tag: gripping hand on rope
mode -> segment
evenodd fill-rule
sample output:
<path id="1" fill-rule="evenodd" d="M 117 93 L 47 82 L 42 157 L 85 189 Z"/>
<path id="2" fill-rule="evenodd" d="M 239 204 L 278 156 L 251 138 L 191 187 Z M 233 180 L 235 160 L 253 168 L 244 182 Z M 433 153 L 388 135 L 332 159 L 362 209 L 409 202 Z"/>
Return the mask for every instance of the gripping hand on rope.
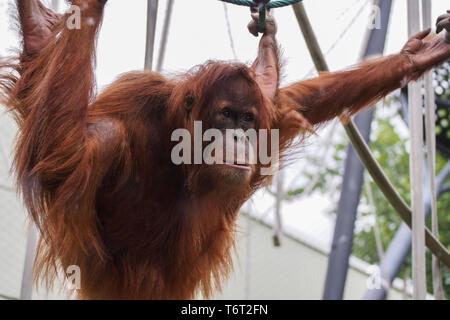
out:
<path id="1" fill-rule="evenodd" d="M 266 14 L 266 26 L 265 30 L 264 35 L 273 36 L 273 37 L 276 35 L 277 31 L 277 25 L 275 20 L 271 14 L 269 10 L 268 10 Z M 256 8 L 251 8 L 252 14 L 251 12 L 252 20 L 248 25 L 248 29 L 253 36 L 257 37 L 258 35 L 258 28 L 259 16 L 258 9 Z"/>
<path id="2" fill-rule="evenodd" d="M 267 10 L 266 15 L 266 26 L 265 31 L 260 41 L 258 56 L 252 66 L 253 69 L 258 82 L 265 92 L 269 93 L 270 98 L 275 98 L 279 85 L 279 75 L 280 71 L 278 46 L 276 41 L 277 25 L 273 16 Z M 252 35 L 258 37 L 258 28 L 259 14 L 257 9 L 255 10 L 252 9 L 251 17 L 252 21 L 248 24 L 248 29 Z"/>

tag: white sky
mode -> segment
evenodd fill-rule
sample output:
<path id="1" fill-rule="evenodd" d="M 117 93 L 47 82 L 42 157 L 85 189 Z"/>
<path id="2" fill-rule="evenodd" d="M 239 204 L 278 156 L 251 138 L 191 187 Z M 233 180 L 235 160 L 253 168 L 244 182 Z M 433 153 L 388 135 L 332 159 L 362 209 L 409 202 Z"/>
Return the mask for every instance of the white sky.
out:
<path id="1" fill-rule="evenodd" d="M 226 60 L 233 60 L 224 12 L 223 4 L 216 0 L 176 0 L 175 2 L 164 68 L 164 72 L 169 74 L 181 72 L 209 59 Z M 145 48 L 146 0 L 109 0 L 99 41 L 97 75 L 99 87 L 104 87 L 113 81 L 119 74 L 143 68 Z M 323 51 L 327 52 L 338 39 L 342 38 L 334 48 L 326 57 L 331 69 L 337 70 L 356 63 L 360 54 L 362 41 L 366 32 L 371 0 L 304 0 L 305 6 Z M 278 40 L 283 49 L 285 83 L 303 79 L 309 72 L 313 66 L 291 7 L 274 10 L 279 26 Z M 316 195 L 306 200 L 297 201 L 285 205 L 283 217 L 286 223 L 301 229 L 303 232 L 314 233 L 319 241 L 329 244 L 332 236 L 333 223 L 330 218 L 322 213 L 330 201 Z M 228 4 L 232 33 L 235 43 L 238 59 L 243 62 L 252 62 L 256 55 L 258 40 L 248 33 L 246 26 L 250 19 L 248 8 Z M 386 50 L 386 54 L 398 52 L 407 40 L 406 0 L 394 0 Z M 17 38 L 7 14 L 13 0 L 0 0 L 0 56 L 8 55 L 9 50 L 17 45 Z M 260 193 L 253 198 L 254 207 L 262 212 L 273 201 L 268 193 Z M 157 32 L 155 61 L 158 55 L 159 43 L 167 0 L 159 0 L 160 6 Z M 449 2 L 444 0 L 433 0 L 433 20 L 450 8 Z M 301 161 L 286 171 L 286 181 L 295 176 L 305 163 Z M 321 144 L 317 142 L 315 146 L 308 147 L 307 152 L 320 152 Z M 342 37 L 344 31 L 348 26 L 352 27 Z"/>

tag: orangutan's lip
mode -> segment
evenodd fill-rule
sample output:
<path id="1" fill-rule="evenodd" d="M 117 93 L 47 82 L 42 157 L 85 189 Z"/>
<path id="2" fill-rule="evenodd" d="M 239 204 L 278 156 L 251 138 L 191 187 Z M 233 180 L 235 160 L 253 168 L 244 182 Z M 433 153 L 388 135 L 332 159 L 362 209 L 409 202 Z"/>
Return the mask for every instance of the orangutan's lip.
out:
<path id="1" fill-rule="evenodd" d="M 244 164 L 228 163 L 224 163 L 225 166 L 236 169 L 241 170 L 245 170 L 250 171 L 251 169 L 252 168 L 248 165 Z"/>

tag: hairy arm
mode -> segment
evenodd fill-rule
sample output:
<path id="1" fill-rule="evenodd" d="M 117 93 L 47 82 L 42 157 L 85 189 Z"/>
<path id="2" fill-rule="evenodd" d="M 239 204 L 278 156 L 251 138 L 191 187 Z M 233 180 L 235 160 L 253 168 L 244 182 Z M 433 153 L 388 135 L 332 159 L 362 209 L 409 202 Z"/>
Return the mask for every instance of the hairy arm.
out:
<path id="1" fill-rule="evenodd" d="M 426 30 L 411 38 L 400 53 L 366 62 L 348 70 L 330 73 L 322 73 L 319 77 L 296 83 L 280 90 L 280 100 L 282 104 L 298 111 L 313 125 L 330 120 L 338 116 L 346 120 L 362 108 L 371 104 L 382 98 L 394 90 L 404 86 L 409 82 L 417 79 L 428 70 L 450 58 L 450 45 L 446 42 L 446 38 L 442 36 L 437 36 L 425 39 L 431 30 Z M 444 27 L 450 28 L 450 24 L 447 17 Z"/>
<path id="2" fill-rule="evenodd" d="M 261 38 L 258 51 L 258 56 L 252 66 L 252 68 L 255 73 L 255 77 L 261 89 L 270 99 L 275 100 L 278 91 L 280 79 L 280 62 L 278 45 L 275 37 L 277 30 L 277 26 L 275 21 L 269 12 L 267 12 L 267 22 L 266 31 Z M 248 27 L 249 30 L 253 35 L 258 36 L 258 31 L 257 23 L 259 14 L 256 12 L 252 14 L 252 20 Z"/>
<path id="3" fill-rule="evenodd" d="M 362 108 L 380 99 L 392 91 L 405 85 L 412 79 L 413 68 L 408 58 L 402 55 L 394 55 L 366 62 L 352 69 L 339 72 L 321 73 L 319 77 L 297 83 L 281 89 L 280 98 L 282 104 L 298 111 L 313 125 L 330 120 L 338 116 L 348 118 Z"/>
<path id="4" fill-rule="evenodd" d="M 20 128 L 16 159 L 17 178 L 27 207 L 37 224 L 41 229 L 44 240 L 50 244 L 47 263 L 58 256 L 63 264 L 71 262 L 64 260 L 76 245 L 86 250 L 101 252 L 101 245 L 97 240 L 97 222 L 94 203 L 97 190 L 107 170 L 126 153 L 125 131 L 118 121 L 101 121 L 88 125 L 87 108 L 95 97 L 94 86 L 95 80 L 94 75 L 95 43 L 102 16 L 105 1 L 91 0 L 77 0 L 72 2 L 81 8 L 81 30 L 71 30 L 66 27 L 67 14 L 53 27 L 42 33 L 36 32 L 32 38 L 28 37 L 27 24 L 30 19 L 36 22 L 37 17 L 41 17 L 42 3 L 34 0 L 18 1 L 24 37 L 24 54 L 28 54 L 27 49 L 32 45 L 35 57 L 21 61 L 21 75 L 15 86 L 17 106 L 21 115 Z"/>
<path id="5" fill-rule="evenodd" d="M 18 98 L 20 104 L 26 107 L 29 111 L 24 117 L 21 131 L 20 150 L 27 152 L 27 156 L 23 156 L 27 163 L 23 163 L 20 172 L 24 173 L 39 162 L 48 159 L 63 158 L 80 150 L 87 138 L 86 122 L 87 108 L 94 96 L 94 82 L 93 61 L 95 54 L 95 38 L 102 18 L 95 11 L 92 5 L 82 11 L 83 19 L 94 18 L 95 24 L 84 21 L 81 30 L 70 30 L 65 27 L 65 16 L 51 32 L 50 36 L 41 40 L 45 45 L 38 53 L 37 57 L 26 62 L 22 63 L 22 74 L 16 85 L 15 91 L 22 93 Z M 27 39 L 24 34 L 24 52 L 27 45 Z M 80 4 L 88 1 L 73 1 Z M 98 1 L 89 1 L 98 6 Z"/>

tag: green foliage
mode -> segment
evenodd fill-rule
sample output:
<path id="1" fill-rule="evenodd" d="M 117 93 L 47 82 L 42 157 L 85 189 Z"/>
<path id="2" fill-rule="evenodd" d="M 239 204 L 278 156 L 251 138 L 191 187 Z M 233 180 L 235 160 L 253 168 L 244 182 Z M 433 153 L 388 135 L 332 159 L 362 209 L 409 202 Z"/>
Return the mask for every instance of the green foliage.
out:
<path id="1" fill-rule="evenodd" d="M 398 98 L 392 97 L 386 101 L 386 107 L 379 109 L 373 127 L 371 142 L 371 148 L 376 158 L 397 190 L 406 202 L 410 204 L 409 154 L 406 148 L 408 140 L 400 134 L 406 130 L 398 112 Z M 402 221 L 387 201 L 374 182 L 370 182 L 375 208 L 376 217 L 369 205 L 368 191 L 364 187 L 359 209 L 353 246 L 353 254 L 358 257 L 370 263 L 375 264 L 379 263 L 380 259 L 377 252 L 374 230 L 374 220 L 378 227 L 383 247 L 386 251 Z M 334 184 L 330 182 L 342 176 L 348 140 L 343 135 L 335 145 L 335 151 L 328 161 L 326 171 L 317 167 L 321 162 L 318 155 L 307 155 L 309 172 L 321 172 L 317 182 L 313 187 L 311 191 L 318 192 L 332 200 L 336 209 L 340 191 L 340 183 Z M 450 193 L 446 193 L 439 198 L 438 205 L 440 240 L 450 251 Z M 446 64 L 435 72 L 434 83 L 437 95 L 445 99 L 450 99 L 449 81 L 450 65 Z M 450 299 L 450 269 L 443 265 L 442 270 L 445 294 Z M 432 293 L 431 254 L 427 251 L 427 273 L 428 291 Z M 437 173 L 442 169 L 449 160 L 437 155 Z M 411 275 L 410 256 L 399 276 L 403 278 L 403 274 Z M 288 198 L 298 197 L 307 188 L 303 187 L 292 191 L 288 194 Z M 426 222 L 430 228 L 430 221 Z M 309 179 L 315 176 L 310 174 Z M 334 213 L 334 209 L 329 213 Z"/>
<path id="2" fill-rule="evenodd" d="M 378 119 L 379 126 L 375 132 L 375 138 L 372 142 L 371 147 L 375 151 L 377 160 L 384 169 L 389 178 L 403 198 L 410 204 L 409 155 L 406 149 L 406 140 L 398 137 L 389 119 Z M 370 181 L 376 209 L 376 218 L 380 231 L 381 239 L 384 247 L 386 250 L 401 223 L 401 220 L 374 183 Z M 378 263 L 379 259 L 376 248 L 375 241 L 374 228 L 367 230 L 363 230 L 355 234 L 353 250 L 353 254 L 361 258 L 370 263 Z M 450 193 L 442 195 L 438 202 L 440 241 L 445 244 L 450 250 L 450 230 L 449 226 L 450 222 Z M 443 275 L 445 292 L 448 298 L 450 295 L 450 270 L 443 265 Z M 431 256 L 428 252 L 427 257 L 427 272 L 428 290 L 432 293 Z M 439 172 L 447 161 L 438 155 L 437 167 Z M 364 189 L 361 201 L 367 204 L 368 200 L 367 190 Z M 371 211 L 362 209 L 360 212 L 360 216 L 372 215 Z M 410 265 L 405 263 L 406 272 L 411 275 Z"/>

